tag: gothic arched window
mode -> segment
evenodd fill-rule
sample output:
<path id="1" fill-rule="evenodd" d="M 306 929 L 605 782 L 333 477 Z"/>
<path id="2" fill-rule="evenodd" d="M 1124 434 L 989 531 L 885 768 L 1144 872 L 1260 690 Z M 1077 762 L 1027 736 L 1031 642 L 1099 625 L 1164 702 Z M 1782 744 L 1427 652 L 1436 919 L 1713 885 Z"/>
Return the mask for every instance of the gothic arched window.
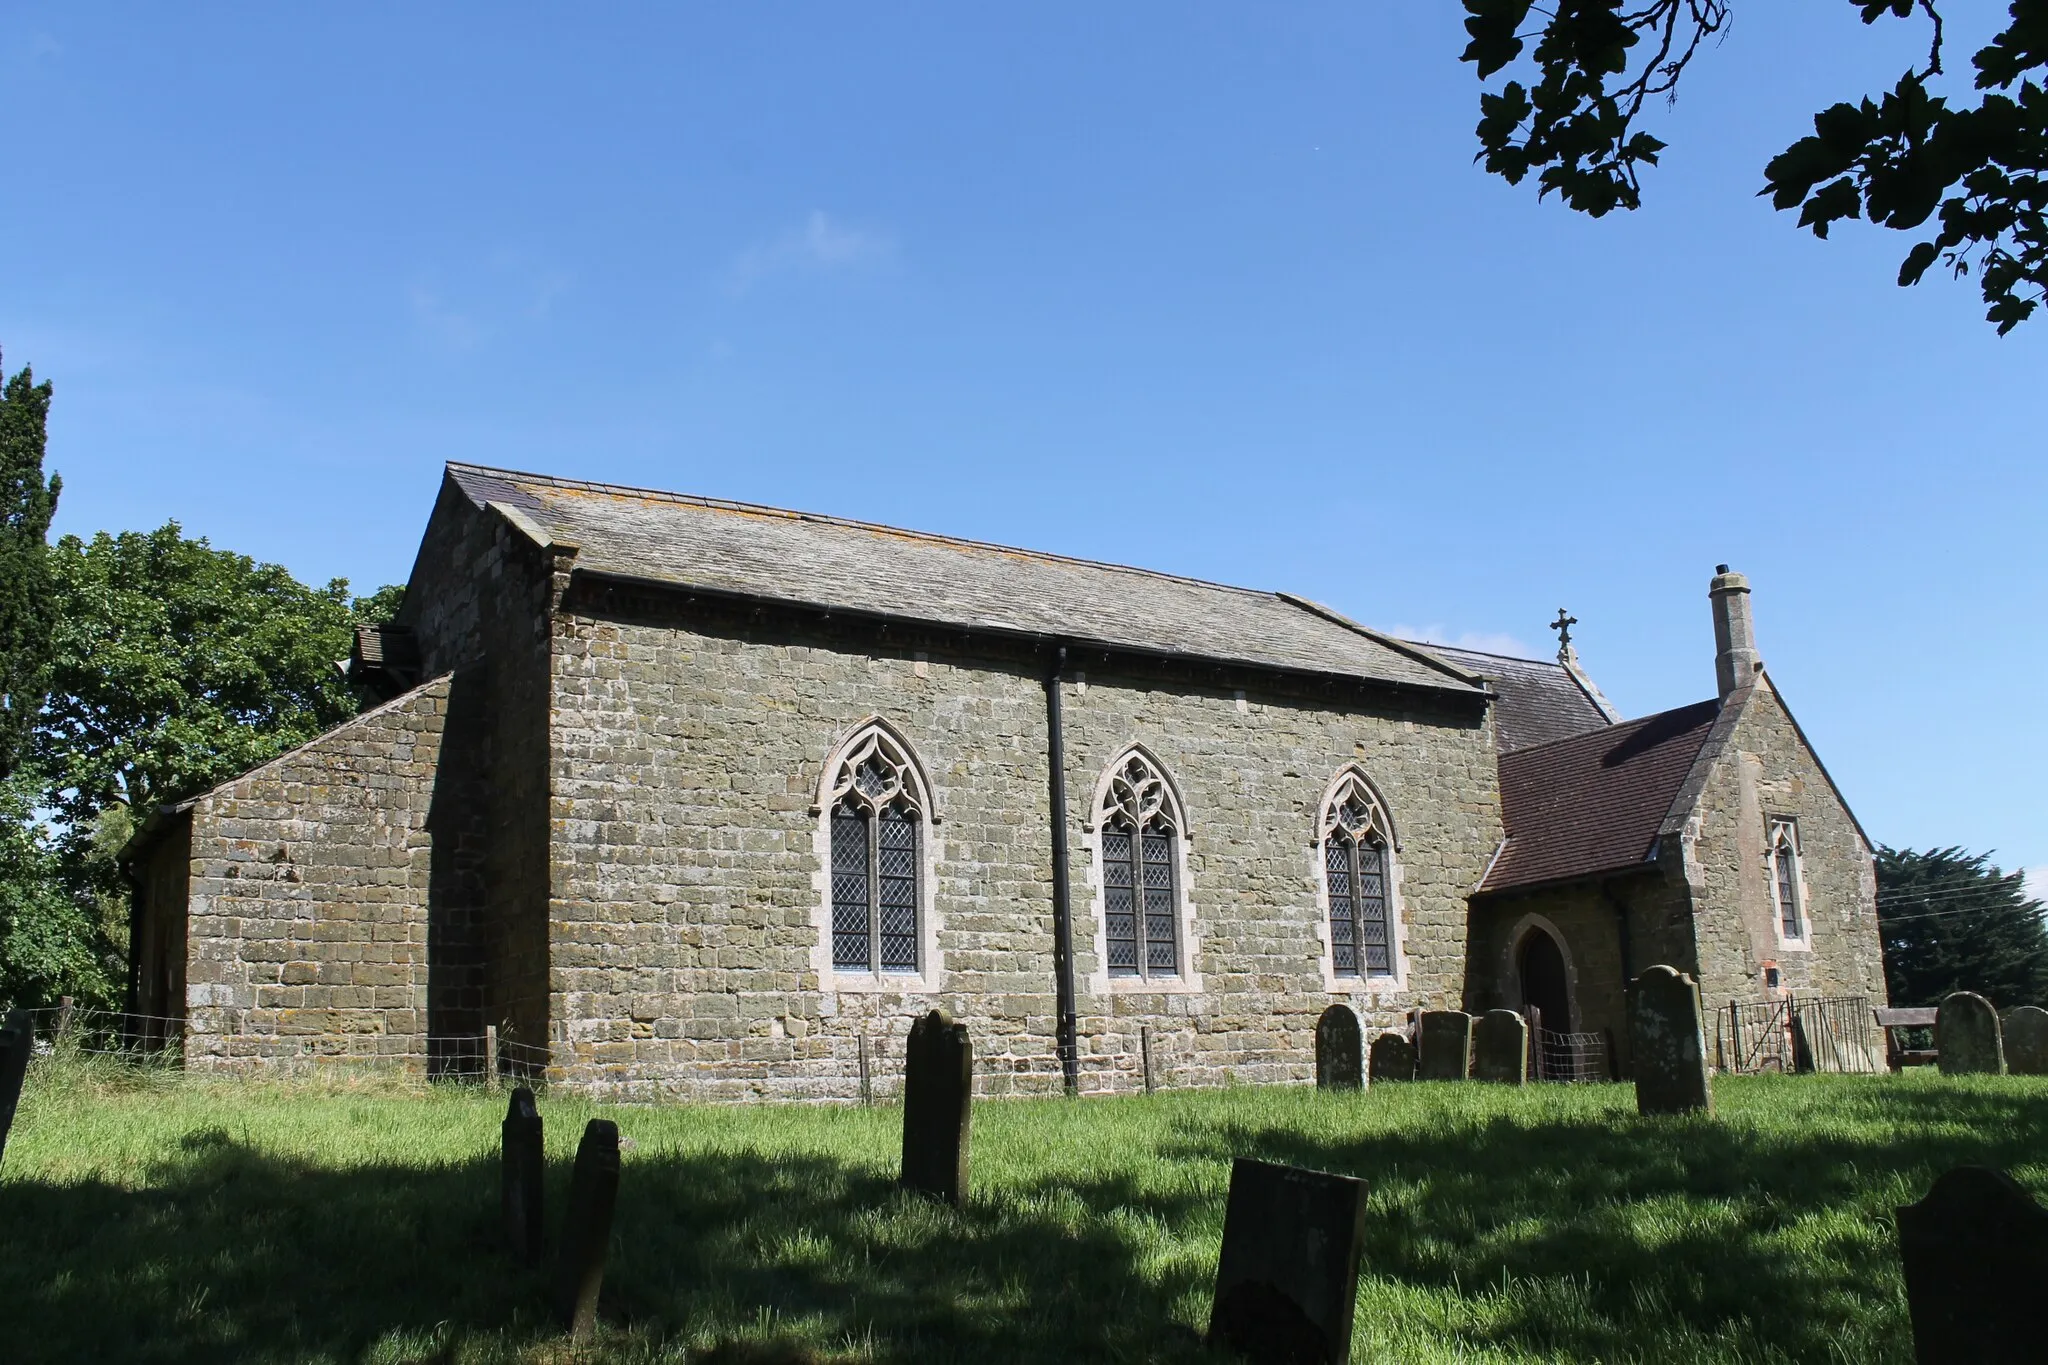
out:
<path id="1" fill-rule="evenodd" d="M 917 769 L 902 744 L 879 724 L 861 731 L 844 747 L 828 790 L 832 963 L 836 971 L 914 973 L 920 970 L 923 840 L 929 809 Z"/>
<path id="2" fill-rule="evenodd" d="M 1770 872 L 1774 898 L 1778 911 L 1781 937 L 1788 942 L 1800 941 L 1806 938 L 1806 918 L 1800 895 L 1798 832 L 1796 822 L 1788 818 L 1773 817 L 1770 822 Z"/>
<path id="3" fill-rule="evenodd" d="M 1178 977 L 1181 971 L 1178 885 L 1179 841 L 1185 834 L 1183 821 L 1168 782 L 1145 755 L 1134 750 L 1118 760 L 1105 785 L 1097 813 L 1104 910 L 1104 943 L 1108 973 L 1114 977 Z"/>
<path id="4" fill-rule="evenodd" d="M 1396 950 L 1391 902 L 1391 825 L 1379 801 L 1360 773 L 1346 772 L 1325 802 L 1321 825 L 1322 867 L 1328 903 L 1332 970 L 1338 977 L 1366 978 L 1395 976 Z"/>

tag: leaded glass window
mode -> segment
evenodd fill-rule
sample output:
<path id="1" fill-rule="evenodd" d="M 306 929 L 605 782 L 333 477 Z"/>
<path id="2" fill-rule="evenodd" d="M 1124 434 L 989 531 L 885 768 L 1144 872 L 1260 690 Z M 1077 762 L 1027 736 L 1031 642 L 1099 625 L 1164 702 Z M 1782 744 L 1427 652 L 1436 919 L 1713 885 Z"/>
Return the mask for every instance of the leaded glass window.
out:
<path id="1" fill-rule="evenodd" d="M 1180 974 L 1177 839 L 1181 836 L 1180 821 L 1164 778 L 1143 755 L 1134 753 L 1119 762 L 1110 779 L 1098 814 L 1107 964 L 1110 975 L 1128 977 L 1175 977 Z"/>
<path id="2" fill-rule="evenodd" d="M 1389 825 L 1374 795 L 1359 776 L 1347 773 L 1326 805 L 1322 829 L 1322 865 L 1328 904 L 1332 966 L 1335 975 L 1362 979 L 1395 976 L 1395 950 L 1389 887 L 1390 848 Z"/>
<path id="3" fill-rule="evenodd" d="M 1771 821 L 1770 867 L 1775 899 L 1777 904 L 1782 935 L 1786 940 L 1799 940 L 1805 937 L 1804 919 L 1799 898 L 1797 832 L 1795 822 L 1780 819 Z"/>
<path id="4" fill-rule="evenodd" d="M 908 757 L 888 733 L 878 728 L 857 737 L 839 767 L 831 791 L 830 835 L 832 959 L 835 970 L 915 973 L 920 969 L 921 845 L 925 815 L 923 795 Z"/>

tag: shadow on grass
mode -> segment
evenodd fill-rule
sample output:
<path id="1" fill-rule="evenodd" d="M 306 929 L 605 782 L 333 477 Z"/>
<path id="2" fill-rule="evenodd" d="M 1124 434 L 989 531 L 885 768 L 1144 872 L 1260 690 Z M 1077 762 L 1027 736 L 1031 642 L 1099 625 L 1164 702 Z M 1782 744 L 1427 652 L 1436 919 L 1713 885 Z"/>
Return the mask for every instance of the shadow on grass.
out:
<path id="1" fill-rule="evenodd" d="M 1467 1345 L 1507 1348 L 1548 1360 L 1668 1359 L 1650 1339 L 1661 1332 L 1693 1343 L 1682 1358 L 1912 1360 L 1892 1209 L 1922 1196 L 1938 1174 L 1962 1163 L 2014 1168 L 2048 1162 L 2048 1090 L 2033 1094 L 1871 1084 L 1830 1093 L 1806 1079 L 1786 1079 L 1773 1099 L 1812 1107 L 1813 1123 L 1752 1123 L 1739 1107 L 1724 1105 L 1720 1117 L 1640 1119 L 1631 1113 L 1539 1121 L 1481 1118 L 1462 1128 L 1322 1139 L 1288 1127 L 1255 1123 L 1184 1124 L 1166 1154 L 1187 1162 L 1246 1155 L 1362 1177 L 1372 1190 L 1363 1263 L 1366 1275 L 1437 1291 L 1472 1294 L 1530 1281 L 1571 1281 L 1576 1311 L 1558 1312 L 1556 1295 L 1508 1293 L 1464 1335 Z"/>
<path id="2" fill-rule="evenodd" d="M 609 1337 L 593 1354 L 572 1354 L 548 1317 L 548 1268 L 519 1268 L 499 1249 L 496 1159 L 424 1168 L 392 1165 L 339 1169 L 278 1161 L 213 1130 L 192 1134 L 140 1192 L 102 1184 L 0 1184 L 0 1359 L 13 1365 L 94 1360 L 253 1362 L 682 1359 L 690 1348 L 738 1336 L 792 1336 L 879 1361 L 1208 1360 L 1194 1332 L 1172 1324 L 1173 1303 L 1203 1276 L 1139 1272 L 1142 1245 L 1116 1211 L 1177 1223 L 1202 1215 L 1197 1197 L 1169 1198 L 1114 1180 L 983 1199 L 961 1213 L 900 1194 L 881 1173 L 812 1155 L 628 1156 L 603 1303 Z M 550 1169 L 549 1242 L 566 1199 L 567 1165 Z"/>

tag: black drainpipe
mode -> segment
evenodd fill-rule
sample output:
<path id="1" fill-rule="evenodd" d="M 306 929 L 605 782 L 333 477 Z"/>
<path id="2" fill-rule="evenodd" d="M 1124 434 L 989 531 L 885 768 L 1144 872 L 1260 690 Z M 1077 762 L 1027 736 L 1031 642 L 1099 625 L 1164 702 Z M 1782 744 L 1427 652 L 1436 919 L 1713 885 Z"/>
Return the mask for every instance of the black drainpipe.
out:
<path id="1" fill-rule="evenodd" d="M 1064 753 L 1061 688 L 1067 649 L 1059 647 L 1045 681 L 1049 735 L 1048 752 L 1050 780 L 1053 877 L 1054 948 L 1057 1025 L 1056 1044 L 1067 1094 L 1078 1093 L 1078 1047 L 1072 943 L 1072 921 L 1069 879 L 1068 822 L 1064 775 Z"/>

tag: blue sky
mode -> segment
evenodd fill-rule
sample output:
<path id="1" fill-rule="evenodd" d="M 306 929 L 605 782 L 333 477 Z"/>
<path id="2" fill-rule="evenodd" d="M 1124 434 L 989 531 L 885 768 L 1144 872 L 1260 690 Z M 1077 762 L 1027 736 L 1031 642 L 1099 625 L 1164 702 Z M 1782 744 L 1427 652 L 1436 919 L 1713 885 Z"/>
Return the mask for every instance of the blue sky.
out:
<path id="1" fill-rule="evenodd" d="M 180 523 L 221 545 L 364 588 L 405 577 L 444 459 L 468 460 L 796 506 L 1312 595 L 1378 627 L 1545 655 L 1548 618 L 1569 606 L 1588 668 L 1629 715 L 1699 700 L 1714 686 L 1706 582 L 1721 560 L 1752 576 L 1762 655 L 1874 838 L 1995 850 L 2003 864 L 2048 867 L 2044 510 L 2042 387 L 2048 320 L 1997 339 L 1970 285 L 1890 283 L 1910 238 L 1854 226 L 1819 244 L 1754 196 L 1763 166 L 1825 104 L 1888 85 L 1925 51 L 1917 26 L 1862 27 L 1843 0 L 1750 2 L 1654 127 L 1672 146 L 1640 212 L 1594 223 L 1483 175 L 1471 162 L 1477 94 L 1453 3 L 658 7 L 4 7 L 0 112 L 12 134 L 0 246 L 0 347 L 58 385 L 49 463 L 65 477 L 61 532 Z M 1954 67 L 2003 6 L 1950 15 Z"/>

